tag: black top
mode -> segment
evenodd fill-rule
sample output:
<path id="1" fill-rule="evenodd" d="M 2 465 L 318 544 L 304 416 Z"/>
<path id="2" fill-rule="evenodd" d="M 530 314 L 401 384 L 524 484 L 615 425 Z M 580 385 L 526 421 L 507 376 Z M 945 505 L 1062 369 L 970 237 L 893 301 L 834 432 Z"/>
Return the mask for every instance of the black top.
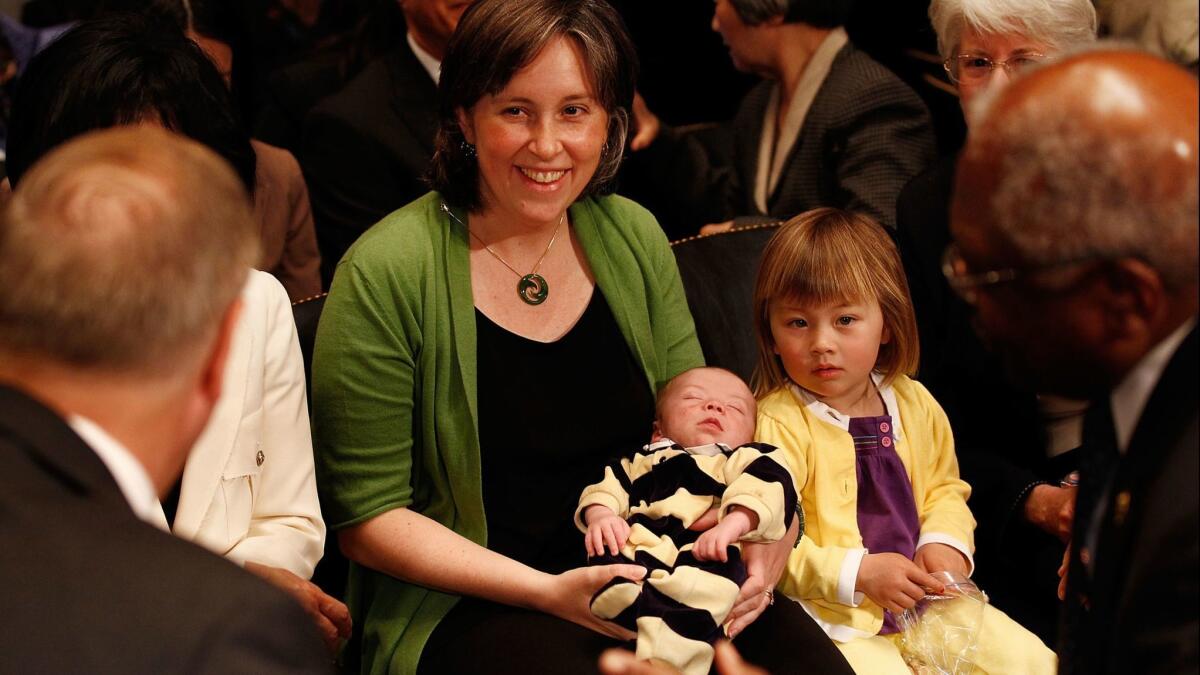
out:
<path id="1" fill-rule="evenodd" d="M 587 564 L 583 538 L 571 520 L 582 489 L 602 479 L 604 465 L 649 441 L 654 415 L 654 397 L 644 372 L 629 349 L 601 292 L 595 292 L 577 324 L 559 340 L 545 344 L 508 332 L 476 309 L 479 419 L 483 493 L 489 548 L 540 570 L 555 573 Z"/>

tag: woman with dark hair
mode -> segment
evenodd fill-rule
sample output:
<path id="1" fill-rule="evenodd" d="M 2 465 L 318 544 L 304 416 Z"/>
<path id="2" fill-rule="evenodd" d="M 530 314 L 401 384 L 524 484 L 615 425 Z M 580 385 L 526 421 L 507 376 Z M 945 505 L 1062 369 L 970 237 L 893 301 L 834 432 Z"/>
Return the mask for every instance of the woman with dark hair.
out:
<path id="1" fill-rule="evenodd" d="M 255 215 L 261 226 L 263 249 L 261 267 L 278 277 L 294 302 L 321 293 L 320 258 L 307 185 L 296 158 L 289 152 L 256 139 L 250 139 L 256 162 Z M 230 87 L 235 105 L 244 117 L 253 105 L 250 95 L 253 66 L 245 61 L 252 56 L 242 23 L 232 0 L 149 0 L 146 12 L 184 32 L 206 54 Z"/>
<path id="2" fill-rule="evenodd" d="M 640 579 L 646 570 L 635 565 L 586 566 L 585 550 L 572 518 L 579 493 L 608 462 L 643 444 L 654 417 L 654 395 L 669 378 L 703 361 L 672 253 L 659 226 L 644 208 L 608 193 L 622 153 L 635 77 L 634 51 L 617 13 L 601 0 L 482 0 L 464 13 L 441 68 L 440 131 L 432 171 L 434 191 L 385 218 L 362 236 L 339 263 L 319 328 L 314 359 L 314 414 L 322 501 L 351 564 L 349 598 L 361 640 L 345 652 L 349 667 L 364 672 L 592 673 L 603 648 L 634 634 L 591 615 L 591 595 L 617 575 Z M 833 646 L 796 604 L 782 601 L 770 608 L 767 594 L 797 533 L 794 528 L 778 549 L 763 544 L 746 552 L 749 574 L 737 612 L 743 624 L 765 612 L 738 640 L 743 652 L 777 672 L 848 670 Z"/>
<path id="3" fill-rule="evenodd" d="M 225 82 L 200 50 L 183 40 L 182 35 L 132 15 L 82 22 L 33 58 L 16 87 L 8 150 L 8 174 L 14 186 L 34 161 L 64 141 L 94 129 L 147 122 L 159 124 L 204 144 L 231 164 L 249 192 L 255 191 L 255 155 L 236 115 Z"/>
<path id="4" fill-rule="evenodd" d="M 727 47 L 736 68 L 765 78 L 745 96 L 730 127 L 733 156 L 730 163 L 713 162 L 695 138 L 665 126 L 639 101 L 634 108 L 638 130 L 632 143 L 639 173 L 698 224 L 715 224 L 703 231 L 720 231 L 738 223 L 786 219 L 813 208 L 828 206 L 862 213 L 886 225 L 894 227 L 896 196 L 905 183 L 933 160 L 935 142 L 928 111 L 914 92 L 893 74 L 854 46 L 843 27 L 854 6 L 854 0 L 716 0 L 712 25 Z"/>
<path id="5" fill-rule="evenodd" d="M 306 608 L 331 649 L 350 632 L 347 608 L 307 580 L 323 552 L 325 529 L 317 499 L 302 361 L 288 297 L 280 283 L 267 273 L 252 271 L 241 293 L 242 307 L 223 374 L 221 398 L 189 457 L 180 482 L 164 501 L 164 529 L 211 549 L 291 593 Z M 255 186 L 255 156 L 237 122 L 225 82 L 201 50 L 178 30 L 136 15 L 125 14 L 78 24 L 33 59 L 20 82 L 13 101 L 9 167 L 14 188 L 37 159 L 65 141 L 96 129 L 129 124 L 157 124 L 205 144 L 232 165 L 249 193 Z"/>

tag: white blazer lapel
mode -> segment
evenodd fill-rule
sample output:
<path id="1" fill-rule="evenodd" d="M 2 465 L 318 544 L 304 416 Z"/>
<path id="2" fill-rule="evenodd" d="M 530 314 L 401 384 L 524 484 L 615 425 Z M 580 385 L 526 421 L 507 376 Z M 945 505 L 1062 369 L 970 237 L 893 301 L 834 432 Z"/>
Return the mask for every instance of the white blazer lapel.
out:
<path id="1" fill-rule="evenodd" d="M 225 468 L 234 449 L 243 417 L 249 379 L 250 361 L 258 337 L 250 327 L 249 313 L 260 308 L 251 306 L 253 299 L 243 292 L 244 306 L 236 327 L 224 370 L 221 396 L 204 430 L 194 446 L 184 469 L 179 505 L 173 531 L 176 535 L 190 540 L 194 538 L 220 484 Z"/>

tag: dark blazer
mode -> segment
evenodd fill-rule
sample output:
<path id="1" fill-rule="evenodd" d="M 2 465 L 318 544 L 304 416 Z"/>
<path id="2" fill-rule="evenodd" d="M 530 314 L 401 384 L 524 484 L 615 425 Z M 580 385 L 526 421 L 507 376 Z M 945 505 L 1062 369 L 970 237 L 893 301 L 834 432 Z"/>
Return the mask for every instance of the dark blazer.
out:
<path id="1" fill-rule="evenodd" d="M 956 163 L 954 158 L 942 158 L 903 188 L 897 201 L 896 239 L 907 276 L 918 326 L 921 360 L 918 377 L 944 408 L 953 429 L 961 477 L 971 485 L 970 507 L 977 520 L 975 578 L 996 605 L 1052 645 L 1055 641 L 1058 609 L 1056 572 L 1061 562 L 1065 544 L 1023 519 L 1024 499 L 1035 485 L 1057 482 L 1075 468 L 1074 452 L 1048 460 L 1036 394 L 1012 383 L 998 358 L 988 351 L 971 324 L 972 309 L 951 290 L 941 271 L 941 256 L 951 240 L 948 214 Z"/>
<path id="2" fill-rule="evenodd" d="M 653 181 L 660 192 L 672 197 L 672 207 L 682 210 L 696 225 L 750 216 L 785 219 L 818 206 L 832 206 L 864 213 L 888 226 L 894 225 L 896 197 L 906 182 L 935 159 L 935 139 L 926 107 L 908 85 L 848 42 L 837 54 L 829 72 L 812 103 L 774 191 L 768 197 L 768 213 L 762 213 L 755 204 L 753 195 L 764 116 L 774 82 L 764 81 L 748 92 L 731 124 L 734 158 L 732 166 L 714 162 L 701 144 L 687 134 L 667 128 L 650 147 L 634 155 L 637 180 Z"/>
<path id="3" fill-rule="evenodd" d="M 1096 461 L 1089 457 L 1081 468 L 1080 505 L 1086 503 L 1088 495 L 1103 495 L 1091 512 L 1076 514 L 1060 671 L 1066 673 L 1195 673 L 1200 666 L 1200 498 L 1198 494 L 1200 395 L 1196 382 L 1199 371 L 1197 333 L 1194 327 L 1162 374 L 1136 426 L 1127 452 L 1109 465 L 1110 489 L 1097 491 L 1106 475 L 1088 470 Z M 1094 566 L 1090 574 L 1080 558 L 1086 547 L 1084 532 L 1090 522 L 1099 523 L 1094 550 L 1088 551 Z M 1111 427 L 1100 432 L 1112 436 Z"/>
<path id="4" fill-rule="evenodd" d="M 159 530 L 135 517 L 102 461 L 55 413 L 18 391 L 0 385 L 0 586 L 0 673 L 329 673 L 329 662 L 309 620 L 292 599 L 221 558 Z"/>
<path id="5" fill-rule="evenodd" d="M 383 217 L 428 191 L 421 181 L 432 156 L 437 125 L 437 95 L 436 85 L 403 38 L 395 49 L 367 65 L 345 88 L 316 105 L 305 120 L 300 161 L 308 184 L 321 257 L 323 282 L 327 288 L 337 263 L 359 235 Z"/>

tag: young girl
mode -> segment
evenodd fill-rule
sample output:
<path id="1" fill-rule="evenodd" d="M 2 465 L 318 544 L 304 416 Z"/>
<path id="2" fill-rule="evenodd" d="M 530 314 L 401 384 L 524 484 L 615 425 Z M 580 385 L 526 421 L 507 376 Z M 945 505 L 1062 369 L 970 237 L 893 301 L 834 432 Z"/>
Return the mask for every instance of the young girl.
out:
<path id="1" fill-rule="evenodd" d="M 816 209 L 787 222 L 766 246 L 753 299 L 761 353 L 754 386 L 759 399 L 757 439 L 778 446 L 788 459 L 807 518 L 805 534 L 790 559 L 779 590 L 799 601 L 836 642 L 857 673 L 910 673 L 898 650 L 896 615 L 942 585 L 931 573 L 949 570 L 967 577 L 972 570 L 974 519 L 965 503 L 971 488 L 959 478 L 951 431 L 943 411 L 922 385 L 908 378 L 918 363 L 916 326 L 901 262 L 890 237 L 871 219 L 834 209 Z M 988 605 L 977 637 L 976 665 L 987 673 L 1054 673 L 1057 660 L 1038 638 Z"/>

